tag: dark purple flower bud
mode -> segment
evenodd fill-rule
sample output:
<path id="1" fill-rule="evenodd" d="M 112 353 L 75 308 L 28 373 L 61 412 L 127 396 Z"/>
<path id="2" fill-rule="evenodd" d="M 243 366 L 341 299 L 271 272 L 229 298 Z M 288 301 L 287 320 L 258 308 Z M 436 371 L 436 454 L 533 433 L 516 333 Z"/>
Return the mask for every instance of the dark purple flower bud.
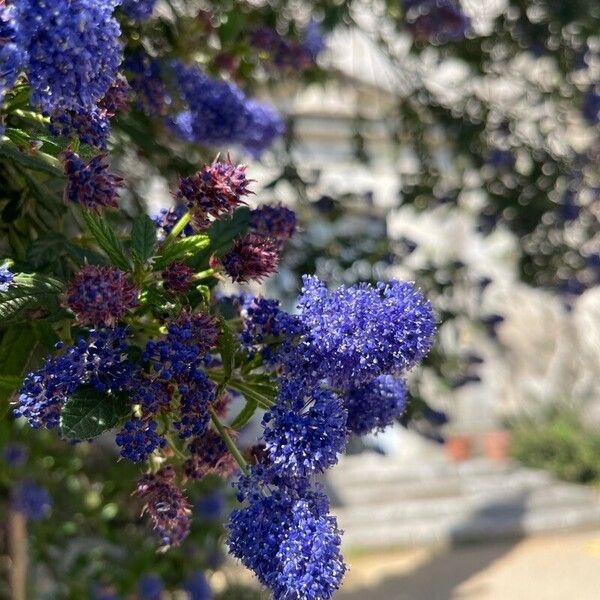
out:
<path id="1" fill-rule="evenodd" d="M 79 323 L 112 326 L 138 303 L 138 289 L 129 280 L 126 274 L 115 267 L 100 267 L 88 265 L 73 277 L 65 293 L 65 306 L 74 312 Z"/>
<path id="2" fill-rule="evenodd" d="M 284 241 L 290 239 L 296 231 L 297 221 L 295 212 L 281 205 L 272 206 L 266 205 L 251 211 L 250 222 L 250 227 L 257 233 L 280 241 Z"/>
<path id="3" fill-rule="evenodd" d="M 186 292 L 192 283 L 194 274 L 194 270 L 181 261 L 174 261 L 164 269 L 161 275 L 163 280 L 164 289 L 173 293 L 182 293 Z"/>
<path id="4" fill-rule="evenodd" d="M 183 201 L 191 212 L 192 223 L 196 229 L 203 230 L 210 226 L 212 219 L 217 219 L 233 214 L 234 210 L 244 203 L 242 197 L 251 194 L 247 187 L 253 181 L 246 178 L 246 165 L 234 165 L 229 159 L 226 163 L 216 162 L 206 166 L 196 174 L 182 179 L 174 196 L 179 200 Z"/>
<path id="5" fill-rule="evenodd" d="M 232 249 L 222 258 L 222 264 L 225 271 L 234 282 L 243 283 L 251 280 L 259 281 L 276 272 L 280 257 L 280 247 L 276 240 L 250 233 L 235 241 Z"/>
<path id="6" fill-rule="evenodd" d="M 227 477 L 237 470 L 237 465 L 230 454 L 220 435 L 211 429 L 208 429 L 203 435 L 192 440 L 188 447 L 191 453 L 191 457 L 184 463 L 184 470 L 185 476 L 189 479 L 201 479 L 207 474 L 212 473 Z"/>
<path id="7" fill-rule="evenodd" d="M 105 161 L 105 155 L 100 155 L 94 158 L 87 164 L 74 152 L 67 150 L 61 154 L 68 180 L 64 194 L 65 201 L 77 204 L 83 208 L 99 213 L 104 207 L 117 207 L 119 195 L 117 188 L 122 184 L 123 178 L 108 171 L 109 165 Z"/>
<path id="8" fill-rule="evenodd" d="M 103 98 L 98 103 L 98 107 L 104 111 L 108 117 L 112 117 L 120 112 L 124 112 L 128 107 L 128 99 L 130 88 L 129 84 L 124 75 L 118 74 L 111 86 Z"/>
<path id="9" fill-rule="evenodd" d="M 94 108 L 87 110 L 80 109 L 76 110 L 58 110 L 51 113 L 49 130 L 54 135 L 62 137 L 69 137 L 76 136 L 81 143 L 89 145 L 104 151 L 107 147 L 107 143 L 110 133 L 110 121 L 106 111 L 95 106 Z"/>
<path id="10" fill-rule="evenodd" d="M 175 484 L 175 474 L 172 467 L 164 467 L 154 475 L 146 475 L 138 481 L 136 492 L 138 496 L 144 500 L 142 514 L 146 514 L 150 517 L 155 531 L 161 540 L 163 547 L 178 546 L 187 537 L 190 527 L 190 506 L 182 491 Z"/>

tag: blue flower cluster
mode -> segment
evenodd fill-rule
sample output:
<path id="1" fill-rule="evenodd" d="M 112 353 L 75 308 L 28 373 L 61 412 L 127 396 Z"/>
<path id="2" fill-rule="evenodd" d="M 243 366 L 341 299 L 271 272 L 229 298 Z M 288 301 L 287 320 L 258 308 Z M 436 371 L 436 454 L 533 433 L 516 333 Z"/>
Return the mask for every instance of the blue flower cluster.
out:
<path id="1" fill-rule="evenodd" d="M 8 265 L 4 264 L 0 266 L 0 292 L 7 292 L 13 282 L 15 276 L 9 269 Z"/>
<path id="2" fill-rule="evenodd" d="M 73 110 L 77 111 L 93 109 L 106 93 L 114 80 L 122 58 L 122 49 L 119 40 L 120 28 L 112 13 L 120 0 L 21 0 L 15 4 L 16 42 L 26 53 L 26 70 L 32 91 L 32 102 L 51 114 L 55 110 Z"/>
<path id="3" fill-rule="evenodd" d="M 121 449 L 121 455 L 135 462 L 145 461 L 158 448 L 164 448 L 167 442 L 163 436 L 157 433 L 157 423 L 150 419 L 145 420 L 139 419 L 131 419 L 125 423 L 123 427 L 116 437 L 116 443 Z"/>
<path id="4" fill-rule="evenodd" d="M 48 516 L 52 506 L 50 497 L 46 489 L 29 480 L 23 480 L 14 485 L 11 491 L 11 505 L 12 509 L 23 514 L 30 520 L 40 520 Z"/>
<path id="5" fill-rule="evenodd" d="M 197 571 L 190 574 L 186 579 L 183 586 L 188 595 L 190 600 L 210 600 L 213 596 L 211 588 L 202 572 Z"/>
<path id="6" fill-rule="evenodd" d="M 66 349 L 59 355 L 47 358 L 41 368 L 27 375 L 21 388 L 15 410 L 15 415 L 25 417 L 33 428 L 52 428 L 58 425 L 61 408 L 71 394 L 82 384 L 89 384 L 100 390 L 122 390 L 131 380 L 133 366 L 127 359 L 126 328 L 117 328 L 107 330 L 91 330 L 87 340 L 81 339 L 73 346 Z"/>
<path id="7" fill-rule="evenodd" d="M 243 508 L 233 511 L 230 517 L 228 545 L 232 554 L 241 560 L 244 565 L 254 571 L 260 581 L 272 590 L 274 600 L 302 599 L 307 600 L 329 599 L 339 586 L 346 569 L 340 553 L 341 536 L 335 518 L 330 515 L 328 499 L 322 491 L 310 488 L 307 484 L 292 486 L 277 484 L 261 466 L 254 468 L 250 476 L 241 478 L 238 484 L 238 500 L 248 502 Z"/>
<path id="8" fill-rule="evenodd" d="M 148 573 L 139 578 L 137 588 L 138 596 L 143 600 L 159 600 L 165 588 L 164 582 L 158 574 Z"/>
<path id="9" fill-rule="evenodd" d="M 13 87 L 26 58 L 25 52 L 16 44 L 17 32 L 17 24 L 14 19 L 14 8 L 3 5 L 0 5 L 0 105 L 3 103 L 6 91 Z M 0 127 L 0 134 L 4 131 Z"/>
<path id="10" fill-rule="evenodd" d="M 135 104 L 142 112 L 151 117 L 165 116 L 168 99 L 166 88 L 161 77 L 161 70 L 159 61 L 146 55 L 140 51 L 129 55 L 125 58 L 124 67 L 128 73 L 128 79 L 135 96 Z"/>
<path id="11" fill-rule="evenodd" d="M 178 61 L 173 61 L 171 65 L 179 90 L 188 108 L 176 115 L 171 124 L 173 128 L 183 139 L 213 146 L 239 144 L 256 156 L 272 145 L 273 141 L 283 133 L 284 127 L 279 115 L 269 106 L 249 99 L 235 84 L 211 78 L 198 67 L 186 65 Z"/>

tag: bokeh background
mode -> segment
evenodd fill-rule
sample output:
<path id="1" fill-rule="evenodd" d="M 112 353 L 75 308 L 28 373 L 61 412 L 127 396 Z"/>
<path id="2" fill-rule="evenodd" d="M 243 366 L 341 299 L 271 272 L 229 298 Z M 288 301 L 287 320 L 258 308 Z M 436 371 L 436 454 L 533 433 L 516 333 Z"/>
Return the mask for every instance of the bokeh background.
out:
<path id="1" fill-rule="evenodd" d="M 152 216 L 170 205 L 173 181 L 221 151 L 245 161 L 255 182 L 252 206 L 280 201 L 296 210 L 301 228 L 286 250 L 279 273 L 267 283 L 268 292 L 292 311 L 303 273 L 315 273 L 331 286 L 392 278 L 415 280 L 430 298 L 440 319 L 437 343 L 423 366 L 410 376 L 411 408 L 394 428 L 360 443 L 356 440 L 325 482 L 335 499 L 351 571 L 339 598 L 370 600 L 477 598 L 595 599 L 600 588 L 600 288 L 600 6 L 590 0 L 461 0 L 293 0 L 209 2 L 158 0 L 152 20 L 140 27 L 124 18 L 131 83 L 140 103 L 115 122 L 111 163 L 131 184 L 124 204 L 131 217 L 146 209 Z M 233 502 L 229 486 L 209 477 L 192 490 L 199 516 L 185 546 L 158 556 L 128 491 L 138 469 L 114 461 L 112 439 L 70 448 L 48 433 L 34 435 L 5 416 L 1 423 L 3 534 L 0 593 L 9 597 L 8 572 L 26 554 L 32 598 L 211 597 L 238 599 L 263 597 L 246 573 L 225 559 L 221 519 Z M 164 56 L 196 61 L 214 77 L 235 81 L 246 93 L 277 108 L 286 129 L 268 150 L 178 139 L 167 115 L 157 121 L 149 116 L 157 91 L 135 87 L 142 55 L 147 82 L 154 62 Z M 41 269 L 55 269 L 68 253 L 49 232 L 30 258 Z M 11 189 L 2 190 L 2 215 L 9 228 L 19 204 Z M 19 492 L 35 504 L 27 521 L 7 507 Z M 180 101 L 164 91 L 170 111 Z"/>

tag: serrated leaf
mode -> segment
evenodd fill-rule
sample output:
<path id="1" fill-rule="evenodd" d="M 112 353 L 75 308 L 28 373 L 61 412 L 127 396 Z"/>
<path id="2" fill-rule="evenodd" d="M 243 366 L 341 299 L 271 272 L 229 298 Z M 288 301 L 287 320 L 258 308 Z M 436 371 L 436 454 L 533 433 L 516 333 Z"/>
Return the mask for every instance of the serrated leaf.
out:
<path id="1" fill-rule="evenodd" d="M 86 210 L 82 210 L 83 216 L 90 231 L 102 249 L 110 259 L 113 264 L 124 270 L 128 270 L 130 266 L 129 261 L 124 246 L 112 227 L 100 216 Z"/>
<path id="2" fill-rule="evenodd" d="M 0 157 L 8 159 L 17 164 L 32 170 L 48 173 L 57 176 L 64 176 L 63 172 L 59 165 L 58 161 L 53 157 L 38 151 L 34 154 L 28 154 L 20 150 L 13 142 L 3 139 L 0 143 Z"/>
<path id="3" fill-rule="evenodd" d="M 78 388 L 69 398 L 61 410 L 60 423 L 61 434 L 64 438 L 76 440 L 86 440 L 99 436 L 104 432 L 115 427 L 125 417 L 131 413 L 131 404 L 121 395 L 116 395 L 105 392 L 101 392 L 90 386 L 85 385 Z"/>
<path id="4" fill-rule="evenodd" d="M 220 316 L 219 319 L 221 331 L 218 342 L 218 347 L 222 362 L 224 375 L 227 380 L 231 375 L 234 363 L 234 357 L 239 345 L 230 327 L 223 317 Z"/>
<path id="5" fill-rule="evenodd" d="M 64 284 L 59 280 L 49 276 L 38 274 L 17 274 L 7 292 L 0 292 L 0 318 L 3 324 L 29 320 L 30 316 L 27 312 L 38 309 L 43 310 L 46 314 L 54 312 L 60 308 L 60 295 L 64 288 Z"/>
<path id="6" fill-rule="evenodd" d="M 131 238 L 131 249 L 134 256 L 143 266 L 147 260 L 153 256 L 156 240 L 156 226 L 152 220 L 148 215 L 144 214 L 136 218 L 133 224 Z"/>
<path id="7" fill-rule="evenodd" d="M 154 263 L 155 270 L 161 270 L 175 260 L 184 260 L 197 254 L 208 247 L 210 244 L 210 240 L 208 236 L 203 234 L 198 234 L 179 239 L 159 253 Z"/>
<path id="8" fill-rule="evenodd" d="M 238 415 L 231 424 L 230 427 L 237 429 L 242 427 L 247 424 L 254 414 L 258 408 L 258 404 L 257 400 L 252 398 L 248 398 L 244 407 Z"/>

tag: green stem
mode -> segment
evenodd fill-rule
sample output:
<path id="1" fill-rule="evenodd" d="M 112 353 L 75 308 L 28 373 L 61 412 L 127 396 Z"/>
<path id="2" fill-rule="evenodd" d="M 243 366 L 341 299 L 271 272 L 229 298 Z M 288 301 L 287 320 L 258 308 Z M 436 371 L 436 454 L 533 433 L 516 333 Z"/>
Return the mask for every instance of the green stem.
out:
<path id="1" fill-rule="evenodd" d="M 215 270 L 211 268 L 204 271 L 202 271 L 194 275 L 194 280 L 198 280 L 207 278 L 212 276 L 215 272 Z"/>
<path id="2" fill-rule="evenodd" d="M 163 242 L 161 249 L 162 253 L 163 251 L 174 243 L 179 235 L 187 225 L 190 222 L 191 216 L 189 211 L 182 216 L 169 233 Z"/>
<path id="3" fill-rule="evenodd" d="M 47 125 L 50 123 L 50 119 L 36 112 L 19 109 L 15 109 L 11 113 L 21 118 L 27 119 L 36 122 L 40 124 Z"/>
<path id="4" fill-rule="evenodd" d="M 212 422 L 234 458 L 245 475 L 249 474 L 248 464 L 237 447 L 216 413 L 212 406 L 210 405 L 209 410 Z"/>

